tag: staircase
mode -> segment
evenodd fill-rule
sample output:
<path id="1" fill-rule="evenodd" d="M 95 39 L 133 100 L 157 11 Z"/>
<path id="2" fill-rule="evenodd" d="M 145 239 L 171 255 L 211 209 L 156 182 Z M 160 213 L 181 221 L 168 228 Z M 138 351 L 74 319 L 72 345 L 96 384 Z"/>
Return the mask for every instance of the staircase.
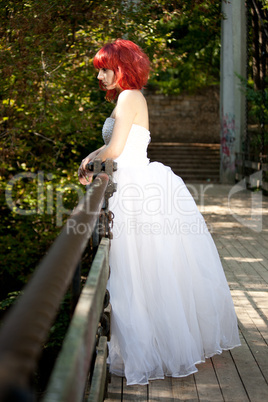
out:
<path id="1" fill-rule="evenodd" d="M 220 154 L 220 144 L 180 143 L 157 143 L 151 143 L 148 148 L 148 156 L 152 162 L 155 161 L 161 162 L 166 165 L 171 167 L 175 174 L 179 175 L 186 183 L 207 182 L 219 182 Z"/>

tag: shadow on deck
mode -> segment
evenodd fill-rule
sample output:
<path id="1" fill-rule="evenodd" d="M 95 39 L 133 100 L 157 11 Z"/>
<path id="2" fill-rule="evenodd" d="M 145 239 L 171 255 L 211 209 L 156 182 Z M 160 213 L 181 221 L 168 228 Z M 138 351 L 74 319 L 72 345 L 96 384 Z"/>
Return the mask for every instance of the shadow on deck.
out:
<path id="1" fill-rule="evenodd" d="M 234 187 L 216 184 L 198 184 L 188 185 L 189 189 L 193 195 L 210 229 L 220 255 L 233 298 L 238 319 L 240 334 L 241 346 L 209 359 L 203 364 L 198 365 L 199 372 L 184 378 L 167 378 L 163 380 L 151 381 L 148 386 L 126 386 L 125 380 L 113 375 L 109 386 L 107 402 L 118 401 L 160 401 L 164 402 L 177 401 L 195 401 L 262 402 L 268 400 L 268 293 L 268 247 L 268 197 L 262 196 L 261 192 L 255 193 L 244 191 L 234 192 Z"/>

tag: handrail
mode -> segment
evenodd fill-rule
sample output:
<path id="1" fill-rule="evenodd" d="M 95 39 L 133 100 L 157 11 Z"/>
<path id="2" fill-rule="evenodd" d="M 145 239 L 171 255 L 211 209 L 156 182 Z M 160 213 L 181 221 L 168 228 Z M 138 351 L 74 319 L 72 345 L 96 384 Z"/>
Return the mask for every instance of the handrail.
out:
<path id="1" fill-rule="evenodd" d="M 109 272 L 109 262 L 108 258 L 109 242 L 108 238 L 102 238 L 101 242 L 91 267 L 90 272 L 77 305 L 69 328 L 64 340 L 62 349 L 59 355 L 43 400 L 43 402 L 72 402 L 81 401 L 83 397 L 89 369 L 91 363 L 96 341 L 96 334 L 99 321 L 103 307 L 103 304 Z M 107 338 L 101 337 L 104 343 L 103 352 L 106 353 L 107 343 Z"/>
<path id="2" fill-rule="evenodd" d="M 92 233 L 103 203 L 105 192 L 108 185 L 109 177 L 106 173 L 99 173 L 87 191 L 83 199 L 75 209 L 47 254 L 38 267 L 23 293 L 6 318 L 0 332 L 0 401 L 17 401 L 15 396 L 13 400 L 11 395 L 20 393 L 24 395 L 26 400 L 32 400 L 29 384 L 35 369 L 45 341 L 52 323 L 55 318 L 61 301 L 67 290 L 82 254 Z M 81 225 L 86 225 L 88 232 L 70 230 L 68 224 L 72 219 L 72 226 L 77 228 Z"/>

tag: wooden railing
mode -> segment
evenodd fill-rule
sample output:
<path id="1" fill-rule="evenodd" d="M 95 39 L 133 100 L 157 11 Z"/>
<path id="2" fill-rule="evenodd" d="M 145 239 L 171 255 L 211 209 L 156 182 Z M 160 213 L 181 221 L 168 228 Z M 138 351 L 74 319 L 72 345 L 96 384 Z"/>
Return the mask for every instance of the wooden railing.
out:
<path id="1" fill-rule="evenodd" d="M 88 189 L 83 199 L 75 209 L 47 254 L 41 262 L 20 298 L 12 308 L 5 319 L 0 332 L 0 402 L 36 401 L 31 385 L 32 377 L 36 369 L 38 361 L 51 326 L 54 321 L 60 304 L 71 283 L 78 264 L 99 219 L 102 221 L 102 233 L 95 233 L 95 243 L 100 241 L 89 274 L 78 301 L 70 324 L 43 400 L 45 402 L 76 402 L 85 400 L 85 388 L 90 374 L 91 384 L 87 401 L 102 401 L 104 396 L 106 377 L 107 337 L 99 323 L 101 319 L 105 298 L 108 305 L 106 287 L 109 274 L 109 263 L 108 259 L 110 236 L 110 214 L 108 210 L 108 199 L 115 189 L 111 178 L 115 163 L 111 160 L 107 160 L 103 168 L 100 161 L 94 161 L 94 169 L 95 177 Z M 82 230 L 70 230 L 70 219 L 72 228 L 77 228 L 82 225 L 88 228 L 86 232 Z M 95 368 L 92 368 L 92 364 L 96 347 L 97 348 Z"/>
<path id="2" fill-rule="evenodd" d="M 267 193 L 268 191 L 268 169 L 267 156 L 263 156 L 262 158 L 256 158 L 255 161 L 245 157 L 245 154 L 241 153 L 236 153 L 236 173 L 235 177 L 237 181 L 245 180 L 248 189 L 260 189 Z"/>

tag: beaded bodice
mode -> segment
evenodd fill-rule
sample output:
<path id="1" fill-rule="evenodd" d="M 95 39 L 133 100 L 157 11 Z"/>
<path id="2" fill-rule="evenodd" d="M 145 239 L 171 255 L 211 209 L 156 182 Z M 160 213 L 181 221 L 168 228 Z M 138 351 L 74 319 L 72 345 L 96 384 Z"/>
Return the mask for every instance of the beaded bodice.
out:
<path id="1" fill-rule="evenodd" d="M 149 159 L 147 157 L 147 148 L 150 141 L 150 132 L 143 127 L 135 124 L 133 124 L 129 133 L 126 144 L 122 153 L 116 160 L 118 164 L 118 167 L 125 166 L 142 165 L 146 165 L 149 163 Z M 113 118 L 110 117 L 105 120 L 102 131 L 103 140 L 107 146 L 110 141 L 112 134 L 115 121 Z"/>
<path id="2" fill-rule="evenodd" d="M 107 118 L 105 121 L 105 122 L 102 129 L 102 133 L 103 139 L 106 145 L 110 142 L 111 136 L 112 134 L 115 121 L 113 118 Z"/>

